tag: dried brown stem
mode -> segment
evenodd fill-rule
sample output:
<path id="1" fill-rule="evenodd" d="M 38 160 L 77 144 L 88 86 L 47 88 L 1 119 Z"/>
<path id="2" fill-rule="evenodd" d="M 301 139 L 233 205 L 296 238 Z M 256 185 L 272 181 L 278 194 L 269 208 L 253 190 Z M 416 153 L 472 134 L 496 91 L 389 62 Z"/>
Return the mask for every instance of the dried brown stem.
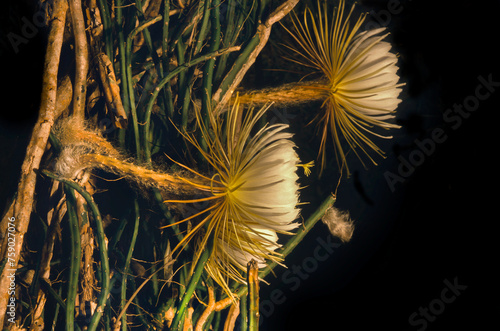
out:
<path id="1" fill-rule="evenodd" d="M 233 302 L 234 302 L 232 297 L 226 297 L 226 298 L 219 301 L 215 303 L 214 311 L 220 311 L 226 308 Z"/>
<path id="2" fill-rule="evenodd" d="M 119 86 L 117 82 L 113 67 L 113 65 L 108 57 L 105 53 L 101 53 L 97 55 L 99 73 L 101 81 L 103 88 L 105 98 L 108 109 L 114 112 L 115 116 L 115 123 L 116 127 L 123 129 L 127 127 L 127 116 L 124 109 L 121 98 Z"/>
<path id="3" fill-rule="evenodd" d="M 249 331 L 254 331 L 258 330 L 259 312 L 259 272 L 258 267 L 256 261 L 252 259 L 247 265 L 247 273 L 248 295 L 249 306 L 248 313 L 249 324 L 248 327 Z"/>
<path id="4" fill-rule="evenodd" d="M 17 267 L 24 240 L 24 236 L 28 228 L 34 201 L 34 194 L 37 175 L 34 170 L 39 168 L 42 156 L 45 150 L 50 132 L 55 120 L 57 88 L 57 76 L 66 18 L 66 14 L 68 7 L 66 0 L 54 0 L 53 18 L 51 22 L 44 67 L 43 84 L 39 117 L 33 129 L 31 138 L 27 148 L 25 159 L 22 165 L 20 179 L 18 186 L 17 195 L 8 213 L 3 216 L 1 228 L 5 228 L 7 223 L 14 217 L 15 231 L 11 233 L 16 239 L 13 247 L 16 254 L 4 269 L 0 277 L 0 326 L 3 326 L 9 295 L 8 289 L 9 283 L 8 275 Z M 2 247 L 5 247 L 7 240 L 3 231 Z"/>
<path id="5" fill-rule="evenodd" d="M 186 314 L 183 327 L 183 331 L 192 331 L 193 329 L 192 321 L 192 317 L 194 310 L 191 306 L 187 310 L 187 314 Z"/>
<path id="6" fill-rule="evenodd" d="M 158 16 L 161 4 L 162 4 L 162 0 L 151 0 L 147 8 L 144 13 L 145 18 L 146 20 L 154 17 Z"/>
<path id="7" fill-rule="evenodd" d="M 239 305 L 240 301 L 239 300 L 234 303 L 231 306 L 228 313 L 224 326 L 224 331 L 230 331 L 234 330 L 235 323 L 240 311 Z"/>
<path id="8" fill-rule="evenodd" d="M 71 15 L 73 32 L 75 41 L 75 57 L 76 61 L 75 86 L 73 93 L 73 116 L 76 116 L 79 120 L 84 121 L 85 113 L 85 105 L 87 86 L 86 81 L 89 67 L 88 60 L 88 47 L 85 29 L 85 25 L 83 16 L 81 0 L 69 0 L 69 4 Z"/>
<path id="9" fill-rule="evenodd" d="M 56 119 L 61 116 L 71 103 L 73 96 L 73 89 L 70 77 L 66 75 L 61 81 L 58 88 L 57 93 L 57 102 L 54 119 Z"/>
<path id="10" fill-rule="evenodd" d="M 169 328 L 171 328 L 170 327 L 175 315 L 175 311 L 173 307 L 170 307 L 164 314 L 163 316 L 164 320 Z"/>
<path id="11" fill-rule="evenodd" d="M 229 101 L 234 91 L 238 87 L 246 73 L 254 63 L 256 59 L 267 43 L 272 29 L 272 25 L 279 21 L 291 11 L 300 0 L 288 0 L 281 5 L 269 16 L 265 22 L 258 25 L 257 30 L 257 35 L 259 39 L 258 45 L 254 49 L 249 56 L 247 60 L 236 75 L 224 95 L 222 95 L 221 87 L 214 93 L 213 98 L 217 105 L 214 111 L 216 114 L 221 113 Z"/>
<path id="12" fill-rule="evenodd" d="M 210 287 L 208 287 L 208 291 L 209 299 L 207 308 L 205 310 L 199 318 L 195 328 L 195 331 L 202 331 L 205 323 L 210 315 L 213 313 L 215 306 L 215 298 L 213 289 Z"/>
<path id="13" fill-rule="evenodd" d="M 87 211 L 89 208 L 83 196 L 77 194 L 76 199 L 77 216 L 80 225 L 81 251 L 82 260 L 80 265 L 80 269 L 82 273 L 81 284 L 82 291 L 81 295 L 80 314 L 88 317 L 89 313 L 86 309 L 88 302 L 91 309 L 90 314 L 94 314 L 94 310 L 97 306 L 97 302 L 95 302 L 94 289 L 97 285 L 97 281 L 95 277 L 94 263 L 93 259 L 96 247 L 95 233 L 90 225 Z M 89 180 L 81 184 L 90 195 L 93 195 L 95 186 L 90 182 L 93 178 L 89 178 Z"/>
<path id="14" fill-rule="evenodd" d="M 46 282 L 50 284 L 50 264 L 53 254 L 54 245 L 57 232 L 60 232 L 60 223 L 66 212 L 65 196 L 63 194 L 58 204 L 47 213 L 47 220 L 49 227 L 42 251 L 39 272 L 39 277 L 43 278 Z M 38 325 L 43 325 L 43 313 L 46 301 L 46 294 L 41 290 L 39 290 L 35 310 L 34 308 L 32 323 L 29 329 L 33 329 Z M 52 200 L 60 191 L 59 189 L 61 184 L 57 181 L 53 181 L 50 195 Z"/>

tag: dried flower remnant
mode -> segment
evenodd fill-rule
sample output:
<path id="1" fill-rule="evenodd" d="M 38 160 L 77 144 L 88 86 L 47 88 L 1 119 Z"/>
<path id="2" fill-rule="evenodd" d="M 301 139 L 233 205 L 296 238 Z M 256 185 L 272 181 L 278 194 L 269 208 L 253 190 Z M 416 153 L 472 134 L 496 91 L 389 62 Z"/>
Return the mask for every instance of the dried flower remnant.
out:
<path id="1" fill-rule="evenodd" d="M 354 228 L 354 224 L 350 217 L 349 212 L 342 211 L 332 206 L 333 207 L 329 207 L 322 218 L 322 222 L 327 225 L 328 228 L 332 235 L 339 238 L 343 242 L 349 242 L 353 234 Z"/>

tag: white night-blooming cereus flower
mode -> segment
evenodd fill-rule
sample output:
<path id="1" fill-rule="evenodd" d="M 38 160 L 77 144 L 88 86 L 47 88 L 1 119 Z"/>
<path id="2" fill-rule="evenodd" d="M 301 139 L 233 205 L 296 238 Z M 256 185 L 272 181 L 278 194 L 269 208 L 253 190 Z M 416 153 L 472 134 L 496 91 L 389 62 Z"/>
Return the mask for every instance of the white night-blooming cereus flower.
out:
<path id="1" fill-rule="evenodd" d="M 209 193 L 208 197 L 196 200 L 188 200 L 166 201 L 185 203 L 199 201 L 212 201 L 209 207 L 188 219 L 199 216 L 200 220 L 179 245 L 184 245 L 198 233 L 202 233 L 202 239 L 197 242 L 197 256 L 213 241 L 212 253 L 205 267 L 210 276 L 229 293 L 228 278 L 245 283 L 244 273 L 248 262 L 253 259 L 257 262 L 259 268 L 264 268 L 269 260 L 280 264 L 282 258 L 276 251 L 279 246 L 277 233 L 287 234 L 299 224 L 293 221 L 298 217 L 299 211 L 297 205 L 299 201 L 296 169 L 299 164 L 299 159 L 295 151 L 296 145 L 291 141 L 292 134 L 285 131 L 289 126 L 284 124 L 267 125 L 252 135 L 252 129 L 268 107 L 263 108 L 255 113 L 249 110 L 243 120 L 238 101 L 227 113 L 227 120 L 224 124 L 210 113 L 207 127 L 197 112 L 197 122 L 208 148 L 204 149 L 193 136 L 184 134 L 185 138 L 196 147 L 214 171 L 212 178 L 205 176 L 187 168 L 210 184 L 191 183 L 200 189 Z"/>
<path id="2" fill-rule="evenodd" d="M 372 128 L 376 126 L 386 129 L 399 128 L 399 126 L 386 121 L 394 118 L 394 112 L 401 100 L 398 98 L 403 84 L 399 84 L 397 57 L 391 50 L 391 44 L 383 40 L 388 36 L 384 27 L 363 32 L 359 31 L 367 15 L 362 14 L 352 26 L 351 22 L 355 5 L 348 12 L 344 10 L 344 0 L 340 0 L 339 6 L 333 11 L 333 20 L 330 16 L 327 3 L 319 4 L 317 16 L 307 7 L 305 11 L 302 22 L 295 15 L 293 19 L 293 31 L 286 29 L 297 43 L 298 47 L 287 46 L 299 57 L 291 60 L 321 72 L 324 78 L 311 84 L 309 88 L 324 95 L 322 111 L 314 118 L 322 124 L 320 152 L 322 168 L 325 164 L 325 145 L 329 130 L 333 139 L 338 163 L 344 163 L 345 154 L 342 148 L 340 136 L 344 137 L 351 150 L 360 158 L 357 147 L 375 163 L 365 147 L 367 147 L 383 157 L 383 152 L 366 136 L 366 132 L 384 138 L 393 138 L 375 133 Z"/>

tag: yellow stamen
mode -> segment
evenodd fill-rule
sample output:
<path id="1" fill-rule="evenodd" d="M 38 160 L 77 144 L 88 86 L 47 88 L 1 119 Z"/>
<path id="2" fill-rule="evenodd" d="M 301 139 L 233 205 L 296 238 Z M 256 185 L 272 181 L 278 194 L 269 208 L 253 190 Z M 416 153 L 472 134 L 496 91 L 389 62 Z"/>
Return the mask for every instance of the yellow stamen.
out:
<path id="1" fill-rule="evenodd" d="M 314 161 L 311 161 L 305 164 L 299 164 L 296 166 L 302 167 L 306 176 L 309 176 L 311 173 L 311 169 L 314 165 Z"/>

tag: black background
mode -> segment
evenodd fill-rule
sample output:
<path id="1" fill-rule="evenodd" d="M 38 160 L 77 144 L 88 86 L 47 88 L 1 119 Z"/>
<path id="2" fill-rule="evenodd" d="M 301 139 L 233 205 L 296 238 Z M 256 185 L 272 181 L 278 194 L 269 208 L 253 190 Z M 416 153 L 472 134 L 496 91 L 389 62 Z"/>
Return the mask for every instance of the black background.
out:
<path id="1" fill-rule="evenodd" d="M 295 292 L 291 283 L 281 284 L 281 273 L 270 287 L 263 284 L 263 297 L 269 299 L 273 289 L 278 287 L 286 298 L 283 303 L 273 305 L 273 312 L 263 317 L 263 330 L 453 330 L 459 327 L 477 330 L 499 329 L 500 310 L 497 259 L 498 217 L 494 210 L 497 198 L 497 133 L 500 92 L 499 88 L 456 128 L 443 121 L 443 114 L 455 104 L 461 105 L 467 96 L 474 95 L 480 76 L 500 82 L 498 62 L 500 51 L 495 44 L 500 28 L 496 16 L 500 8 L 499 1 L 400 1 L 400 12 L 388 18 L 380 13 L 388 8 L 388 1 L 361 1 L 362 8 L 379 14 L 379 19 L 373 16 L 372 21 L 388 28 L 392 32 L 390 38 L 400 57 L 400 77 L 406 84 L 402 95 L 403 101 L 398 110 L 397 120 L 403 127 L 384 148 L 389 157 L 367 171 L 361 167 L 354 169 L 351 177 L 343 181 L 339 188 L 337 207 L 350 211 L 357 227 L 351 241 L 335 250 L 327 261 L 319 262 L 317 270 L 308 274 Z M 436 150 L 428 156 L 403 183 L 395 183 L 393 193 L 383 175 L 388 171 L 398 175 L 399 156 L 406 158 L 418 147 L 414 141 L 430 138 L 436 128 L 443 129 L 447 138 L 445 142 L 436 144 Z M 408 318 L 422 307 L 428 308 L 432 301 L 439 298 L 447 280 L 453 283 L 456 277 L 458 284 L 467 286 L 454 302 L 444 305 L 444 311 L 425 327 L 421 324 L 411 325 Z M 300 266 L 314 254 L 318 238 L 326 238 L 326 227 L 319 223 L 300 248 L 287 259 L 287 266 Z"/>
<path id="2" fill-rule="evenodd" d="M 339 188 L 337 207 L 350 211 L 357 229 L 351 242 L 340 246 L 293 290 L 290 284 L 281 283 L 283 269 L 277 271 L 276 278 L 269 277 L 272 286 L 261 285 L 261 301 L 268 300 L 273 289 L 279 289 L 287 299 L 273 306 L 272 313 L 262 312 L 262 330 L 360 330 L 377 328 L 387 330 L 420 330 L 409 323 L 409 316 L 439 297 L 447 279 L 451 283 L 457 277 L 458 283 L 467 287 L 432 323 L 428 323 L 427 330 L 451 330 L 460 326 L 476 330 L 499 330 L 500 304 L 497 239 L 499 227 L 495 207 L 498 203 L 497 181 L 498 121 L 500 86 L 456 130 L 443 121 L 443 113 L 476 92 L 480 76 L 500 82 L 498 38 L 500 30 L 497 16 L 500 11 L 500 1 L 400 1 L 402 11 L 378 22 L 391 31 L 390 39 L 400 57 L 400 77 L 406 84 L 396 119 L 403 126 L 383 148 L 389 156 L 376 167 L 352 166 L 352 177 L 344 178 Z M 18 171 L 38 107 L 46 30 L 42 30 L 14 55 L 4 34 L 19 28 L 19 23 L 11 17 L 30 16 L 34 8 L 22 1 L 10 1 L 3 4 L 9 8 L 1 14 L 2 51 L 1 68 L 2 73 L 0 135 L 2 145 L 0 203 L 1 210 L 16 188 Z M 397 183 L 393 193 L 383 175 L 388 171 L 397 174 L 398 156 L 407 158 L 417 147 L 414 141 L 429 138 L 436 128 L 443 129 L 447 137 L 403 183 Z M 286 259 L 287 266 L 300 265 L 313 254 L 318 238 L 327 238 L 327 228 L 319 223 L 298 249 Z M 363 9 L 377 13 L 387 9 L 387 1 L 360 1 Z"/>

